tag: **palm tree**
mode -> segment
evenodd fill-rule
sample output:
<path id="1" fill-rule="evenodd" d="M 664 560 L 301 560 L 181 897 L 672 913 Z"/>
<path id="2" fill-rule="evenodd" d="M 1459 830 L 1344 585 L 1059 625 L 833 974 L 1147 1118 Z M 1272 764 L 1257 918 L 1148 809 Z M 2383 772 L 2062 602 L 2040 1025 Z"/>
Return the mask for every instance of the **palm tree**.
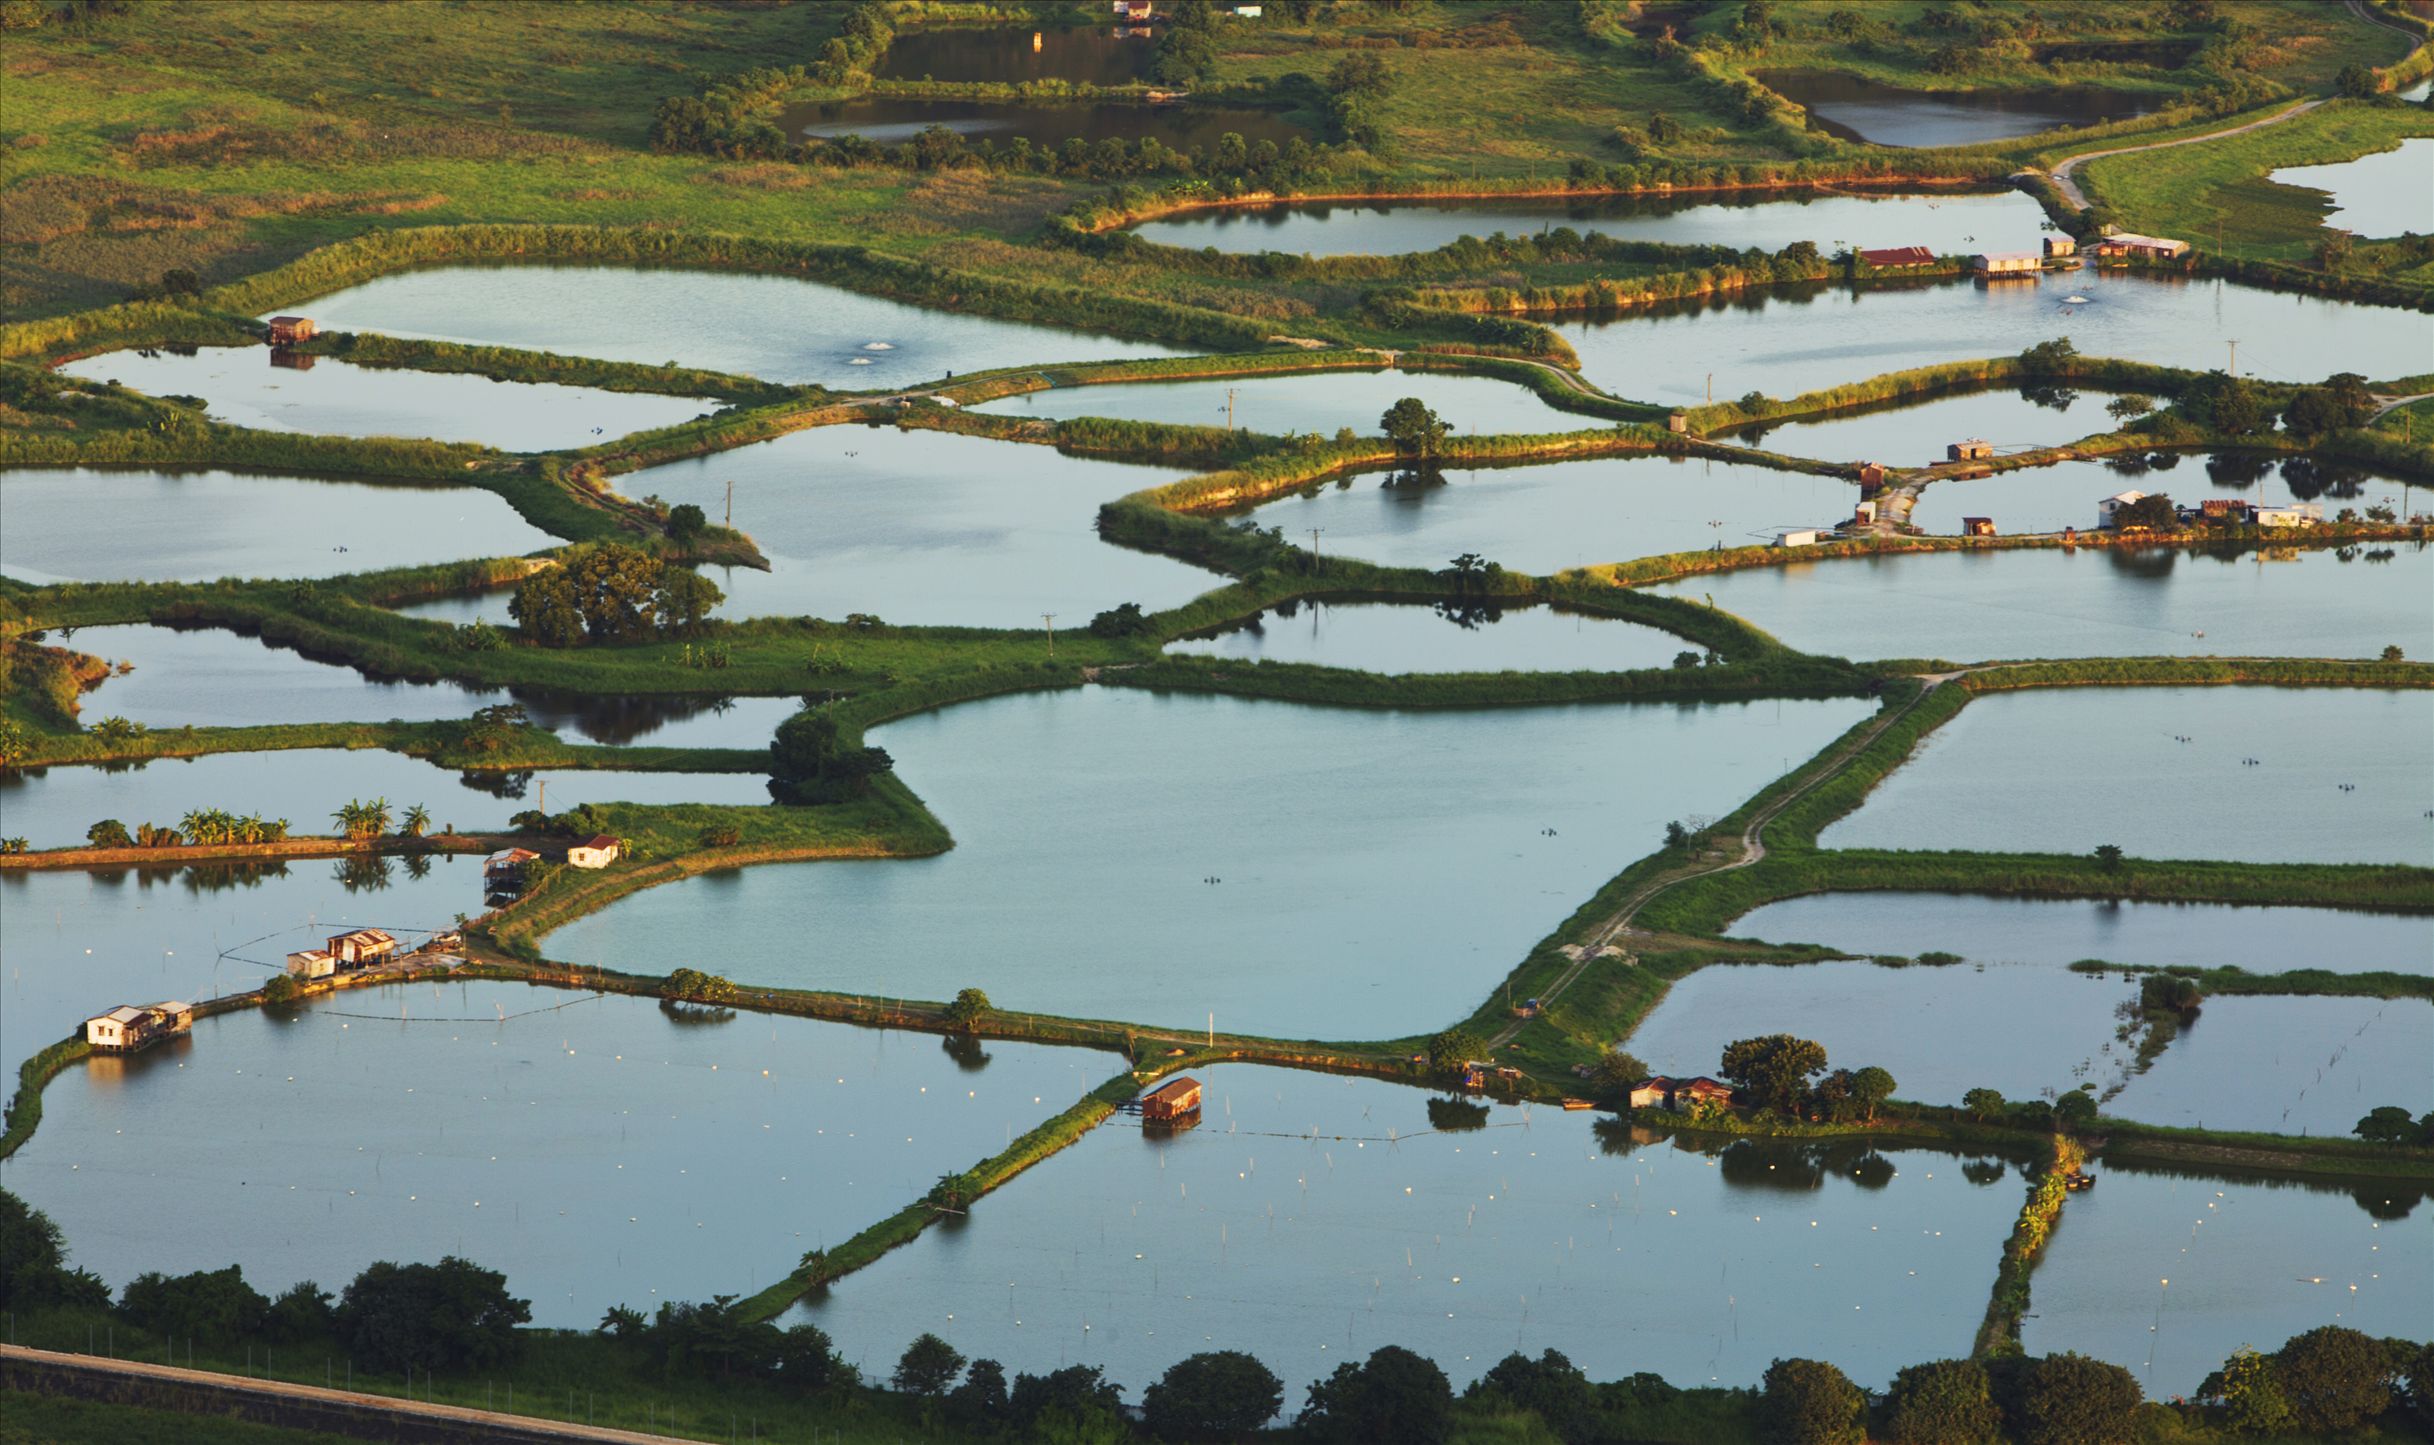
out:
<path id="1" fill-rule="evenodd" d="M 402 815 L 400 831 L 403 836 L 420 839 L 430 825 L 431 815 L 425 806 L 418 804 L 405 809 Z"/>
<path id="2" fill-rule="evenodd" d="M 365 838 L 375 836 L 386 829 L 391 817 L 390 805 L 384 797 L 368 801 L 353 800 L 334 812 L 333 817 L 349 838 Z"/>

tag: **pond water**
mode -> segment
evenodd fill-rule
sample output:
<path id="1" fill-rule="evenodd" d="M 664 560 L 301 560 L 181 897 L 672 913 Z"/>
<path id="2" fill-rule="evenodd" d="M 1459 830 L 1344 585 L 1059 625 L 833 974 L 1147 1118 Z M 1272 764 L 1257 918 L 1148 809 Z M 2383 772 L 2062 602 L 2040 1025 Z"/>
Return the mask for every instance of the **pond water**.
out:
<path id="1" fill-rule="evenodd" d="M 1429 606 L 1307 600 L 1281 606 L 1246 623 L 1169 645 L 1168 653 L 1239 659 L 1322 664 L 1388 674 L 1517 671 L 1614 671 L 1669 667 L 1680 652 L 1701 650 L 1677 635 L 1634 623 L 1547 607 Z"/>
<path id="2" fill-rule="evenodd" d="M 410 943 L 484 907 L 480 857 L 471 855 L 196 864 L 185 868 L 0 871 L 0 914 L 6 917 L 7 958 L 0 965 L 0 1074 L 13 1081 L 24 1057 L 77 1031 L 85 1018 L 120 1004 L 177 999 L 196 1002 L 257 987 L 295 948 L 316 947 L 331 934 L 359 927 L 383 927 Z"/>
<path id="3" fill-rule="evenodd" d="M 1584 375 L 1615 394 L 1663 404 L 1690 405 L 1705 398 L 1711 373 L 1714 398 L 1728 399 L 1756 391 L 1781 399 L 1874 375 L 1963 359 L 2013 355 L 2033 344 L 2067 336 L 2081 353 L 2207 370 L 2226 366 L 2236 338 L 2239 374 L 2283 382 L 2317 382 L 2341 370 L 2390 379 L 2426 370 L 2427 318 L 2418 312 L 2280 293 L 2228 283 L 2087 268 L 1992 283 L 1965 280 L 1874 289 L 1776 287 L 1707 303 L 1671 303 L 1606 315 L 1561 314 L 1546 319 L 1578 351 Z"/>
<path id="4" fill-rule="evenodd" d="M 2023 1324 L 2023 1345 L 2031 1355 L 2074 1350 L 2108 1359 L 2135 1372 L 2151 1397 L 2193 1395 L 2206 1375 L 2244 1344 L 2270 1353 L 2289 1337 L 2324 1324 L 2341 1324 L 2378 1336 L 2425 1337 L 2426 1302 L 2434 1297 L 2434 1242 L 2419 1189 L 2382 1182 L 2346 1186 L 2275 1179 L 2190 1175 L 2126 1164 L 2100 1168 L 2102 1183 L 2092 1192 L 2072 1195 L 2034 1278 L 2034 1305 Z"/>
<path id="5" fill-rule="evenodd" d="M 194 581 L 231 577 L 316 577 L 469 558 L 523 554 L 555 547 L 559 540 L 525 523 L 500 496 L 474 488 L 371 484 L 218 471 L 26 470 L 0 470 L 0 573 L 32 583 L 117 580 Z"/>
<path id="6" fill-rule="evenodd" d="M 1483 1104 L 1470 1131 L 1431 1132 L 1438 1101 L 1407 1087 L 1237 1064 L 1208 1069 L 1202 1123 L 1162 1138 L 1119 1116 L 975 1208 L 797 1307 L 870 1369 L 884 1369 L 916 1333 L 934 1330 L 964 1352 L 1035 1372 L 1074 1362 L 1101 1365 L 1134 1396 L 1177 1359 L 1207 1349 L 1257 1353 L 1283 1380 L 1289 1408 L 1299 1405 L 1305 1383 L 1391 1343 L 1431 1357 L 1460 1388 L 1509 1352 L 1560 1349 L 1595 1380 L 1652 1370 L 1681 1385 L 1751 1386 L 1778 1355 L 1828 1355 L 1861 1384 L 1880 1389 L 1900 1365 L 1966 1351 L 2023 1188 L 2009 1168 L 1939 1152 L 1738 1141 L 1727 1147 L 1663 1141 L 1584 1114 Z"/>
<path id="7" fill-rule="evenodd" d="M 898 32 L 872 72 L 879 79 L 1018 84 L 1047 80 L 1104 86 L 1126 84 L 1146 78 L 1156 48 L 1149 39 L 1122 35 L 1107 27 L 1044 28 L 1016 27 L 962 28 L 919 27 Z"/>
<path id="8" fill-rule="evenodd" d="M 2095 125 L 2145 115 L 2169 97 L 2085 85 L 2022 90 L 1921 91 L 1888 85 L 1858 75 L 1826 72 L 1761 70 L 1753 72 L 1763 83 L 1808 110 L 1814 127 L 1844 139 L 1904 148 L 1971 145 L 2064 128 Z"/>
<path id="9" fill-rule="evenodd" d="M 484 444 L 510 451 L 540 451 L 589 445 L 606 437 L 679 423 L 718 409 L 713 400 L 612 392 L 580 386 L 499 381 L 480 375 L 362 367 L 334 358 L 282 354 L 267 348 L 211 347 L 188 353 L 119 351 L 73 361 L 59 370 L 88 379 L 114 381 L 155 396 L 193 396 L 205 399 L 212 420 L 246 427 L 347 436 L 399 436 Z"/>
<path id="10" fill-rule="evenodd" d="M 1000 366 L 1183 354 L 1155 344 L 925 308 L 788 277 L 613 267 L 452 267 L 393 274 L 300 306 L 323 327 L 485 345 L 512 346 L 645 364 L 675 363 L 780 381 L 879 391 Z"/>
<path id="11" fill-rule="evenodd" d="M 2426 781 L 2434 772 L 2434 696 L 2424 692 L 2254 687 L 2139 687 L 2038 690 L 1983 696 L 1927 737 L 1912 758 L 1885 778 L 1858 810 L 1823 829 L 1819 845 L 1834 848 L 1953 849 L 2084 854 L 2101 843 L 2116 843 L 2134 857 L 2294 862 L 2434 864 L 2434 832 Z"/>
<path id="12" fill-rule="evenodd" d="M 2291 907 L 2268 907 L 2140 901 L 2007 898 L 1977 895 L 1890 891 L 1829 893 L 1784 900 L 1754 910 L 1730 924 L 1730 935 L 1781 943 L 1813 943 L 1862 954 L 1914 956 L 1934 950 L 1956 953 L 1973 962 L 2063 965 L 2084 959 L 2153 966 L 2239 967 L 2258 974 L 2313 968 L 2338 973 L 2393 971 L 2434 976 L 2434 932 L 2423 915 Z"/>
<path id="13" fill-rule="evenodd" d="M 2413 544 L 2383 544 L 2356 551 L 2281 549 L 2216 557 L 2176 549 L 2132 550 L 2109 548 L 1873 556 L 1751 569 L 1661 585 L 1655 590 L 1695 600 L 1707 598 L 1804 650 L 1854 657 L 1981 659 L 2092 656 L 2211 655 L 2373 656 L 2386 644 L 2400 645 L 2411 658 L 2434 656 L 2434 614 L 2423 603 L 2434 590 L 2434 552 Z"/>
<path id="14" fill-rule="evenodd" d="M 642 1308 L 768 1285 L 812 1248 L 836 1244 L 916 1198 L 941 1173 L 967 1168 L 1116 1070 L 1105 1054 L 993 1042 L 958 1060 L 933 1037 L 746 1014 L 711 1022 L 674 1018 L 654 1000 L 487 983 L 401 986 L 324 997 L 284 1020 L 254 1010 L 197 1022 L 190 1042 L 71 1070 L 46 1091 L 44 1124 L 0 1178 L 65 1229 L 78 1261 L 119 1286 L 140 1267 L 174 1273 L 241 1263 L 248 1282 L 270 1294 L 307 1277 L 335 1290 L 375 1260 L 426 1261 L 452 1253 L 502 1271 L 540 1326 L 588 1330 L 612 1303 Z"/>
<path id="15" fill-rule="evenodd" d="M 1131 144 L 1149 138 L 1172 150 L 1214 149 L 1225 134 L 1237 134 L 1250 145 L 1267 139 L 1281 147 L 1296 139 L 1311 140 L 1312 133 L 1279 111 L 1243 106 L 1187 104 L 1150 105 L 1120 101 L 1041 102 L 922 99 L 867 96 L 844 100 L 800 103 L 782 108 L 775 123 L 786 133 L 813 141 L 855 135 L 889 146 L 910 141 L 933 127 L 942 127 L 972 141 L 1026 139 L 1035 147 L 1058 147 L 1076 138 L 1095 144 L 1112 138 Z"/>
<path id="16" fill-rule="evenodd" d="M 2368 238 L 2385 238 L 2434 231 L 2434 137 L 2406 138 L 2394 149 L 2338 163 L 2280 169 L 2271 173 L 2268 179 L 2284 185 L 2320 190 L 2333 208 L 2323 224 Z"/>
<path id="17" fill-rule="evenodd" d="M 214 628 L 189 629 L 135 624 L 55 630 L 45 640 L 120 664 L 133 663 L 133 671 L 113 675 L 82 700 L 85 722 L 116 714 L 157 729 L 187 726 L 251 726 L 278 723 L 457 719 L 480 707 L 511 700 L 524 704 L 535 722 L 571 739 L 622 745 L 647 740 L 654 745 L 761 748 L 780 722 L 801 708 L 799 697 L 739 698 L 716 696 L 594 695 L 528 688 L 500 689 L 449 681 L 430 683 L 378 680 L 346 665 L 322 662 L 251 636 Z"/>
<path id="18" fill-rule="evenodd" d="M 1380 416 L 1398 400 L 1416 396 L 1454 426 L 1456 436 L 1573 431 L 1604 425 L 1598 418 L 1558 411 L 1525 387 L 1487 378 L 1404 371 L 1347 372 L 1281 377 L 1063 387 L 1005 398 L 970 408 L 982 413 L 1059 418 L 1086 416 L 1210 426 L 1226 426 L 1230 395 L 1234 427 L 1267 434 L 1312 433 L 1330 436 L 1346 426 L 1363 435 L 1380 434 Z"/>
<path id="19" fill-rule="evenodd" d="M 553 814 L 587 802 L 766 804 L 766 777 L 756 773 L 692 773 L 551 769 L 465 775 L 385 750 L 306 749 L 157 759 L 141 765 L 83 765 L 0 772 L 0 836 L 25 836 L 35 849 L 80 844 L 93 823 L 117 818 L 131 830 L 144 821 L 172 827 L 189 810 L 216 808 L 289 820 L 298 834 L 329 834 L 332 811 L 353 799 L 385 798 L 398 810 L 421 803 L 432 811 L 433 831 L 501 829 L 512 814 L 538 806 L 543 785 Z"/>
<path id="20" fill-rule="evenodd" d="M 1637 455 L 1468 470 L 1446 468 L 1436 482 L 1414 483 L 1390 472 L 1366 472 L 1274 499 L 1249 513 L 1262 527 L 1280 527 L 1297 542 L 1320 527 L 1320 550 L 1389 565 L 1443 568 L 1455 555 L 1473 551 L 1514 571 L 1537 574 L 1655 554 L 1751 544 L 1784 528 L 1829 525 L 1850 515 L 1857 489 L 1841 479 L 1708 458 Z"/>
<path id="21" fill-rule="evenodd" d="M 1912 512 L 1912 523 L 1932 533 L 1958 533 L 1962 515 L 1989 515 L 2005 533 L 2057 531 L 2064 527 L 2095 528 L 2097 500 L 2127 489 L 2163 493 L 2188 506 L 2210 498 L 2233 498 L 2268 506 L 2314 501 L 2331 520 L 2345 507 L 2360 510 L 2376 504 L 2417 508 L 2428 500 L 2415 494 L 2427 488 L 2356 466 L 2304 456 L 2283 457 L 2230 453 L 2211 456 L 2162 452 L 2100 461 L 2077 461 L 1928 485 Z"/>
<path id="22" fill-rule="evenodd" d="M 1994 193 L 1764 193 L 1661 197 L 1577 197 L 1436 201 L 1340 201 L 1218 209 L 1146 222 L 1133 229 L 1143 240 L 1190 249 L 1323 255 L 1404 253 L 1436 249 L 1466 236 L 1484 238 L 1499 231 L 1516 238 L 1562 227 L 1631 240 L 1777 251 L 1797 241 L 1811 241 L 1823 249 L 1924 245 L 1940 254 L 2032 247 L 2046 221 L 2041 206 L 2023 192 Z"/>
<path id="23" fill-rule="evenodd" d="M 1842 412 L 1769 426 L 1756 426 L 1720 439 L 1745 442 L 1779 453 L 1836 462 L 1874 460 L 1897 466 L 1917 466 L 1943 461 L 1947 444 L 1971 438 L 1989 440 L 2001 454 L 2066 443 L 2115 428 L 2105 409 L 2113 395 L 2099 392 L 2049 392 L 2040 399 L 2018 390 L 1994 390 L 1955 395 L 1906 406 Z"/>
<path id="24" fill-rule="evenodd" d="M 2118 1008 L 2135 1000 L 2138 987 L 2120 975 L 2090 976 L 2042 963 L 1891 967 L 1868 962 L 1711 966 L 1677 983 L 1625 1042 L 1628 1049 L 1660 1074 L 1712 1073 L 1732 1040 L 1787 1031 L 1823 1044 L 1832 1067 L 1886 1067 L 1898 1081 L 1898 1098 L 1956 1105 L 1970 1088 L 1989 1087 L 2017 1100 L 2095 1084 L 2106 1113 L 2147 1123 L 2268 1132 L 2346 1135 L 2356 1120 L 2381 1103 L 2400 1103 L 2418 1113 L 2434 1105 L 2434 1084 L 2423 1064 L 2434 1052 L 2434 1005 L 2425 1001 L 2302 996 L 2211 997 L 2146 1072 L 2135 1071 L 2134 1045 L 2117 1040 Z"/>
<path id="25" fill-rule="evenodd" d="M 870 735 L 953 832 L 957 847 L 938 858 L 755 868 L 695 878 L 635 895 L 552 935 L 552 956 L 660 972 L 690 960 L 789 985 L 934 999 L 979 985 L 1002 1007 L 1198 1027 L 1301 1037 L 1381 1037 L 1438 1028 L 1470 1010 L 1537 940 L 1613 874 L 1617 858 L 1688 812 L 1723 813 L 1866 713 L 1857 700 L 1408 712 L 1325 709 L 1235 699 L 1094 688 L 996 698 L 891 723 Z"/>
<path id="26" fill-rule="evenodd" d="M 618 480 L 626 495 L 701 505 L 710 516 L 723 516 L 727 483 L 734 482 L 734 525 L 754 536 L 773 569 L 703 567 L 727 595 L 723 616 L 804 615 L 837 620 L 862 612 L 895 624 L 1032 628 L 1050 611 L 1067 627 L 1084 626 L 1096 612 L 1130 601 L 1152 611 L 1180 604 L 1220 584 L 1221 578 L 1171 559 L 1108 545 L 1096 536 L 1097 508 L 1127 493 L 1174 479 L 1173 471 L 1071 458 L 1048 447 L 889 427 L 833 426 L 806 430 L 752 446 L 645 470 Z"/>

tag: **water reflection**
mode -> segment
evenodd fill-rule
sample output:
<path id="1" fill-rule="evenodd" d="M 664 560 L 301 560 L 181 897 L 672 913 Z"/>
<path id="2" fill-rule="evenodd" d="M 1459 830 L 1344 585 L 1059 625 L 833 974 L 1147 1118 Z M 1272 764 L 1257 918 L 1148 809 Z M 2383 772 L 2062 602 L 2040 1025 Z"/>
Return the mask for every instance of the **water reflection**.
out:
<path id="1" fill-rule="evenodd" d="M 1420 399 L 1464 436 L 1567 431 L 1594 425 L 1594 419 L 1557 411 L 1525 387 L 1494 379 L 1396 370 L 1317 373 L 1303 376 L 1060 387 L 1004 398 L 972 408 L 982 413 L 1057 418 L 1091 416 L 1205 426 L 1229 425 L 1269 435 L 1304 433 L 1331 437 L 1346 426 L 1363 435 L 1377 435 L 1381 413 L 1406 396 Z"/>
<path id="2" fill-rule="evenodd" d="M 2095 125 L 2144 115 L 2162 103 L 2164 96 L 2086 86 L 2049 87 L 2030 90 L 1909 90 L 1850 73 L 1764 70 L 1753 72 L 1762 82 L 1808 110 L 1814 127 L 1844 139 L 1906 148 L 1966 145 L 2032 134 L 2051 129 Z"/>
<path id="3" fill-rule="evenodd" d="M 775 123 L 787 134 L 817 141 L 855 135 L 879 144 L 904 143 L 937 126 L 969 138 L 1024 139 L 1036 146 L 1057 147 L 1076 139 L 1092 144 L 1112 139 L 1130 143 L 1152 138 L 1173 151 L 1215 147 L 1224 134 L 1239 134 L 1247 144 L 1269 141 L 1281 147 L 1296 139 L 1309 140 L 1312 134 L 1279 111 L 1240 106 L 1189 104 L 1147 106 L 1133 102 L 1042 103 L 869 97 L 811 102 L 783 107 Z"/>
<path id="4" fill-rule="evenodd" d="M 2402 140 L 2396 148 L 2339 163 L 2285 168 L 2270 173 L 2269 180 L 2285 185 L 2322 191 L 2332 208 L 2323 224 L 2363 237 L 2386 238 L 2434 230 L 2434 138 L 2414 137 Z"/>
<path id="5" fill-rule="evenodd" d="M 1432 606 L 1305 599 L 1169 646 L 1169 653 L 1249 660 L 1314 663 L 1391 674 L 1438 672 L 1624 670 L 1668 667 L 1681 651 L 1698 650 L 1679 636 L 1628 622 L 1540 606 L 1500 606 L 1483 602 L 1440 601 Z"/>

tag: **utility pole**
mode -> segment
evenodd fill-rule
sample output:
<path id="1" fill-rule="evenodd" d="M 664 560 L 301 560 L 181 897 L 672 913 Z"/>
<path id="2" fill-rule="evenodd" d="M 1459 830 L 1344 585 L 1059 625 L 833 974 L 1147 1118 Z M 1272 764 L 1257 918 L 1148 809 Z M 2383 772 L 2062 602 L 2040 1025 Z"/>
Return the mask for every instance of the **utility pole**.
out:
<path id="1" fill-rule="evenodd" d="M 2236 378 L 2236 350 L 2238 343 L 2237 339 L 2227 339 L 2229 348 L 2229 375 Z"/>
<path id="2" fill-rule="evenodd" d="M 1047 632 L 1048 648 L 1048 654 L 1052 659 L 1054 654 L 1053 631 L 1053 622 L 1056 614 L 1051 612 L 1041 614 Z"/>
<path id="3" fill-rule="evenodd" d="M 1318 559 L 1320 546 L 1319 539 L 1323 532 L 1323 528 L 1314 527 L 1309 530 L 1313 540 L 1312 552 L 1314 561 Z"/>
<path id="4" fill-rule="evenodd" d="M 539 792 L 538 810 L 546 816 L 546 779 L 541 779 L 538 784 Z"/>
<path id="5" fill-rule="evenodd" d="M 1226 427 L 1230 434 L 1235 428 L 1235 404 L 1236 388 L 1229 386 L 1226 391 L 1226 410 L 1227 420 Z"/>
<path id="6" fill-rule="evenodd" d="M 1706 375 L 1706 403 L 1712 405 L 1713 400 L 1713 373 L 1709 371 Z"/>
<path id="7" fill-rule="evenodd" d="M 725 483 L 725 508 L 723 525 L 732 528 L 732 513 L 733 481 L 730 477 Z"/>

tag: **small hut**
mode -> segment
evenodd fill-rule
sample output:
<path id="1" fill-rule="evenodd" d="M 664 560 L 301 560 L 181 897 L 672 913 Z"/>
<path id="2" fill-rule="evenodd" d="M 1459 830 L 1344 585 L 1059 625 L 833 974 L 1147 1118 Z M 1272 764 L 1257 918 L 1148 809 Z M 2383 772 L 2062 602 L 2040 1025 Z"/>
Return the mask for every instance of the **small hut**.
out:
<path id="1" fill-rule="evenodd" d="M 286 954 L 285 969 L 287 974 L 306 981 L 330 978 L 336 970 L 336 960 L 327 949 L 307 949 Z"/>
<path id="2" fill-rule="evenodd" d="M 2049 260 L 2073 257 L 2077 254 L 2078 244 L 2074 238 L 2066 234 L 2054 234 L 2043 237 L 2042 248 L 2044 257 Z"/>
<path id="3" fill-rule="evenodd" d="M 1947 445 L 1947 461 L 1961 461 L 1991 459 L 1993 453 L 1991 443 L 1983 439 L 1967 439 Z"/>
<path id="4" fill-rule="evenodd" d="M 360 968 L 386 960 L 397 952 L 397 940 L 386 931 L 377 929 L 361 929 L 327 939 L 327 949 L 341 968 Z"/>
<path id="5" fill-rule="evenodd" d="M 1972 537 L 1992 537 L 1997 535 L 1995 523 L 1991 518 L 1980 516 L 1967 516 L 1962 519 L 1962 535 Z"/>
<path id="6" fill-rule="evenodd" d="M 1971 257 L 1971 265 L 1974 272 L 1982 277 L 2035 277 L 2043 268 L 2043 257 L 2039 252 L 2016 252 L 1981 253 Z"/>
<path id="7" fill-rule="evenodd" d="M 274 346 L 289 345 L 313 339 L 317 332 L 316 323 L 309 317 L 288 315 L 272 317 L 268 323 L 270 343 Z"/>
<path id="8" fill-rule="evenodd" d="M 1162 1085 L 1140 1099 L 1141 1115 L 1145 1123 L 1177 1123 L 1197 1117 L 1201 1109 L 1202 1085 L 1190 1076 L 1181 1076 Z"/>
<path id="9" fill-rule="evenodd" d="M 193 1006 L 181 1001 L 167 1001 L 143 1006 L 122 1006 L 88 1019 L 85 1025 L 85 1040 L 91 1047 L 105 1052 L 128 1053 L 139 1051 L 170 1037 L 189 1032 L 193 1017 Z"/>

